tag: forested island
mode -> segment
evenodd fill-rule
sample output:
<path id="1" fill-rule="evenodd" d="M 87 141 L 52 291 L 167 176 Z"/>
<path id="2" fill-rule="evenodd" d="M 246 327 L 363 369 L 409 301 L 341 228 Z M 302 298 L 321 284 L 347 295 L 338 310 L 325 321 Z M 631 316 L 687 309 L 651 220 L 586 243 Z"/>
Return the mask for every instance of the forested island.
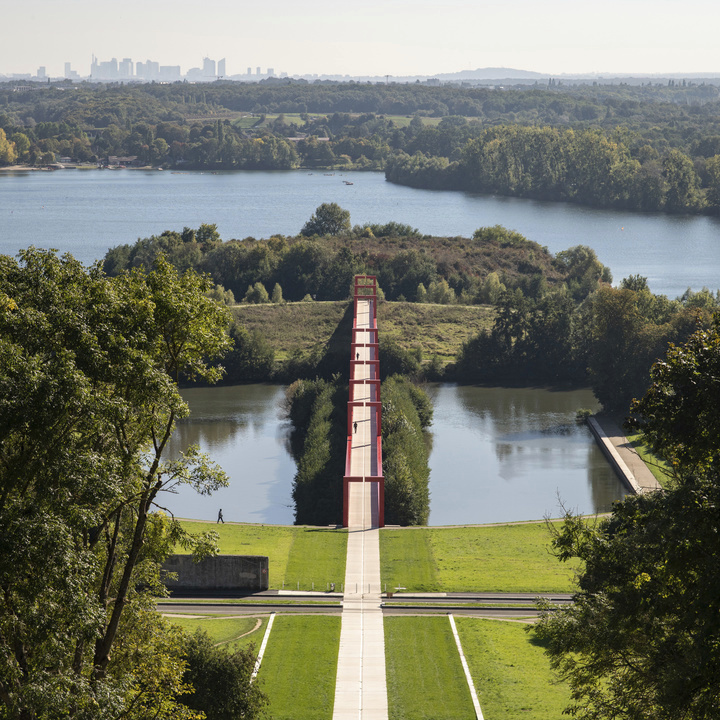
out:
<path id="1" fill-rule="evenodd" d="M 36 167 L 80 164 L 222 170 L 327 169 L 383 169 L 389 181 L 425 188 L 440 188 L 578 203 L 598 207 L 677 213 L 720 213 L 720 133 L 718 88 L 712 85 L 672 82 L 666 85 L 544 85 L 492 88 L 388 84 L 279 82 L 255 84 L 83 85 L 61 84 L 19 90 L 11 84 L 0 85 L 0 166 L 17 164 Z"/>
<path id="2" fill-rule="evenodd" d="M 352 226 L 349 213 L 333 203 L 320 206 L 297 236 L 222 241 L 213 225 L 164 233 L 111 249 L 104 259 L 104 269 L 111 277 L 129 269 L 150 266 L 161 255 L 181 271 L 192 269 L 209 274 L 215 285 L 212 296 L 233 307 L 232 350 L 223 362 L 229 382 L 331 378 L 338 364 L 327 356 L 332 343 L 288 352 L 278 363 L 269 336 L 273 321 L 267 316 L 257 325 L 243 308 L 298 303 L 307 309 L 296 309 L 295 322 L 302 325 L 311 321 L 313 303 L 347 300 L 355 273 L 375 274 L 391 316 L 394 302 L 405 306 L 486 307 L 488 321 L 450 357 L 423 356 L 418 337 L 381 338 L 385 373 L 399 372 L 420 378 L 491 384 L 589 384 L 606 409 L 624 409 L 648 387 L 650 367 L 670 343 L 684 342 L 700 324 L 707 324 L 720 304 L 719 294 L 703 289 L 673 299 L 651 293 L 643 276 L 628 276 L 615 288 L 609 271 L 588 247 L 579 245 L 553 255 L 547 249 L 518 233 L 498 226 L 478 229 L 471 238 L 425 237 L 409 226 L 397 224 Z"/>

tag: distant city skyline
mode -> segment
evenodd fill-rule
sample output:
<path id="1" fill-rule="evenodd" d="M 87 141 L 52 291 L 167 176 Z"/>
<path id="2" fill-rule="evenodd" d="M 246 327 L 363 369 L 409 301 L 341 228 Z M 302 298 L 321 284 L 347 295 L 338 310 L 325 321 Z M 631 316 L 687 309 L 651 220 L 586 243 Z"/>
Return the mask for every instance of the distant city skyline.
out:
<path id="1" fill-rule="evenodd" d="M 244 74 L 247 67 L 281 68 L 290 75 L 412 76 L 441 74 L 482 67 L 506 67 L 538 72 L 547 75 L 603 73 L 611 74 L 720 73 L 720 57 L 715 48 L 720 5 L 712 0 L 606 0 L 601 4 L 578 3 L 573 0 L 488 0 L 484 4 L 453 0 L 441 4 L 434 0 L 368 0 L 361 4 L 332 4 L 326 0 L 280 0 L 266 4 L 215 0 L 202 4 L 181 0 L 131 0 L 99 4 L 94 0 L 26 0 L 3 9 L 3 26 L 14 30 L 4 35 L 0 51 L 0 73 L 35 74 L 42 67 L 47 77 L 63 77 L 65 63 L 84 76 L 92 54 L 105 59 L 150 58 L 161 66 L 202 67 L 202 57 L 226 58 L 229 74 Z"/>

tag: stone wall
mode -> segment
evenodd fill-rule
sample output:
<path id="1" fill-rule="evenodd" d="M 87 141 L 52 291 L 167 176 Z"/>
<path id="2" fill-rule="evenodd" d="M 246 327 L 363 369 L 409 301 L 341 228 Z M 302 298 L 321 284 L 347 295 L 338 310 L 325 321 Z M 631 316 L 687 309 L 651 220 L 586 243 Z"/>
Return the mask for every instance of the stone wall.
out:
<path id="1" fill-rule="evenodd" d="M 207 594 L 243 592 L 260 592 L 268 589 L 269 583 L 268 556 L 250 556 L 224 555 L 206 558 L 195 564 L 191 555 L 171 555 L 164 565 L 163 569 L 177 574 L 177 580 L 167 581 L 166 585 L 172 592 L 180 594 Z"/>

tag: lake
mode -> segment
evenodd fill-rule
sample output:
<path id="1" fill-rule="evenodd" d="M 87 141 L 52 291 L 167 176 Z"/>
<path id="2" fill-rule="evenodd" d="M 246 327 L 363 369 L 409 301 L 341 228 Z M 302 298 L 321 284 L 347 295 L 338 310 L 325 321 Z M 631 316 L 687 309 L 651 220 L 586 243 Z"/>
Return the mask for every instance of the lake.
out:
<path id="1" fill-rule="evenodd" d="M 580 244 L 590 245 L 618 280 L 633 273 L 647 276 L 652 290 L 675 298 L 689 287 L 716 289 L 720 283 L 720 222 L 714 218 L 647 215 L 587 209 L 568 205 L 440 191 L 417 190 L 387 183 L 381 173 L 236 172 L 232 173 L 70 170 L 54 172 L 0 172 L 0 253 L 14 254 L 30 244 L 71 253 L 87 264 L 102 258 L 108 248 L 167 230 L 216 222 L 223 239 L 296 234 L 322 202 L 336 202 L 350 211 L 353 224 L 403 222 L 427 234 L 468 237 L 479 227 L 500 224 L 518 231 L 555 252 Z M 574 424 L 574 412 L 581 407 L 596 407 L 590 391 L 566 393 L 532 389 L 474 388 L 442 385 L 430 389 L 435 403 L 431 465 L 431 525 L 534 519 L 560 514 L 560 504 L 583 513 L 607 510 L 624 492 L 585 428 Z M 296 468 L 285 447 L 286 428 L 278 413 L 283 388 L 260 386 L 185 391 L 193 416 L 179 425 L 173 447 L 175 452 L 196 441 L 230 473 L 232 486 L 207 499 L 188 492 L 163 500 L 179 516 L 215 519 L 221 506 L 228 520 L 274 523 L 292 523 L 291 481 Z"/>
<path id="2" fill-rule="evenodd" d="M 204 223 L 216 223 L 223 239 L 296 234 L 322 202 L 335 202 L 350 211 L 353 224 L 404 222 L 426 234 L 469 237 L 478 227 L 502 224 L 549 248 L 554 253 L 582 243 L 593 248 L 602 262 L 610 267 L 616 282 L 632 274 L 646 275 L 652 290 L 675 298 L 688 288 L 716 290 L 720 285 L 720 220 L 707 217 L 678 217 L 589 209 L 570 205 L 446 191 L 417 190 L 388 183 L 381 172 L 311 173 L 306 171 L 217 173 L 126 170 L 68 170 L 52 172 L 0 172 L 0 253 L 13 255 L 29 244 L 69 252 L 87 264 L 103 257 L 108 248 L 170 229 L 195 228 Z"/>
<path id="3" fill-rule="evenodd" d="M 574 422 L 575 411 L 581 407 L 598 408 L 590 390 L 552 391 L 542 389 L 488 388 L 435 384 L 428 387 L 434 405 L 430 486 L 431 499 L 430 526 L 544 519 L 563 515 L 562 507 L 582 513 L 605 512 L 626 493 L 585 426 Z M 182 391 L 191 408 L 191 417 L 180 422 L 170 448 L 174 455 L 192 443 L 199 444 L 231 477 L 231 486 L 204 498 L 188 488 L 158 501 L 178 516 L 214 520 L 220 507 L 226 520 L 291 525 L 294 517 L 291 493 L 295 466 L 286 448 L 287 426 L 280 413 L 284 389 L 274 385 L 252 385 L 224 388 L 195 388 Z"/>

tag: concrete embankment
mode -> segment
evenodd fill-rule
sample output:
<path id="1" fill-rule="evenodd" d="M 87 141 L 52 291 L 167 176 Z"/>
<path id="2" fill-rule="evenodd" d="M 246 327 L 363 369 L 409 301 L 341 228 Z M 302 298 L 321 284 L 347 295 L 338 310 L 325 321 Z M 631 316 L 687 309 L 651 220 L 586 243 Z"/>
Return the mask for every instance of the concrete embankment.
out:
<path id="1" fill-rule="evenodd" d="M 619 425 L 612 419 L 602 416 L 588 418 L 588 425 L 603 452 L 617 474 L 632 492 L 636 494 L 654 491 L 662 488 L 657 480 L 623 433 Z"/>

